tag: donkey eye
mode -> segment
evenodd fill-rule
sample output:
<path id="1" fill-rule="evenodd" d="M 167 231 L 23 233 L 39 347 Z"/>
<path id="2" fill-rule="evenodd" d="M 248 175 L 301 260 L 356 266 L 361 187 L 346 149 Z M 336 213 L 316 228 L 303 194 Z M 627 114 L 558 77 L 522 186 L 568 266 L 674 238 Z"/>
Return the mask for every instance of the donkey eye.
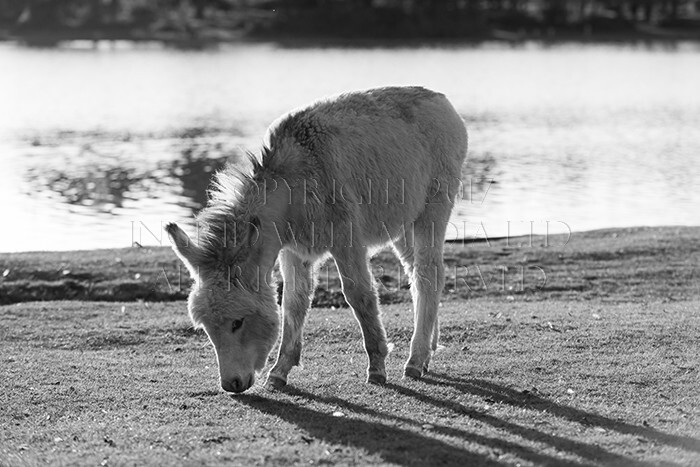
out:
<path id="1" fill-rule="evenodd" d="M 237 319 L 232 321 L 231 332 L 234 332 L 239 329 L 242 325 L 243 324 L 243 320 L 241 319 Z"/>

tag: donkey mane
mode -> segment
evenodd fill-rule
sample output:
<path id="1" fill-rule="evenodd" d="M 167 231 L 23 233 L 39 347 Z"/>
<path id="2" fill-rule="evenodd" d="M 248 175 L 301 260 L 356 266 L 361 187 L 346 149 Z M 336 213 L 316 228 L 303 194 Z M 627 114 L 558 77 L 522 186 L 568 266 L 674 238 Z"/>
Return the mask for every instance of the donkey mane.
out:
<path id="1" fill-rule="evenodd" d="M 247 170 L 229 163 L 226 167 L 216 174 L 209 193 L 209 200 L 206 207 L 197 215 L 196 222 L 199 229 L 199 245 L 203 255 L 208 261 L 230 263 L 235 263 L 235 258 L 228 255 L 237 246 L 247 241 L 250 224 L 259 215 L 264 204 L 263 190 L 265 181 L 274 175 L 270 168 L 274 153 L 267 147 L 262 148 L 262 163 L 251 152 L 247 153 L 248 162 L 252 169 Z"/>
<path id="2" fill-rule="evenodd" d="M 220 262 L 231 264 L 237 262 L 236 254 L 231 255 L 231 249 L 248 239 L 250 224 L 259 221 L 265 221 L 265 193 L 268 188 L 274 190 L 277 186 L 277 180 L 293 179 L 309 175 L 309 166 L 314 164 L 313 158 L 304 157 L 313 154 L 326 135 L 314 134 L 313 128 L 318 131 L 319 124 L 314 118 L 301 118 L 308 115 L 308 110 L 303 110 L 298 113 L 286 116 L 271 131 L 269 138 L 269 145 L 263 145 L 259 158 L 251 152 L 246 153 L 250 169 L 246 170 L 229 163 L 223 170 L 216 174 L 206 207 L 197 216 L 197 224 L 199 228 L 199 244 L 204 257 L 209 261 Z"/>

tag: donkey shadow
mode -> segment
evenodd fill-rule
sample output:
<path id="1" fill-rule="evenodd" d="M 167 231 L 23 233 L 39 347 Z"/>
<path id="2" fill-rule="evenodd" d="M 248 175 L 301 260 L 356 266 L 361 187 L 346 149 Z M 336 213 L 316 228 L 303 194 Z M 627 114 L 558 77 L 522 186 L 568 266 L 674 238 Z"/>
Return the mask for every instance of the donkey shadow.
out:
<path id="1" fill-rule="evenodd" d="M 352 417 L 338 417 L 300 405 L 285 401 L 268 399 L 260 396 L 243 394 L 235 397 L 237 401 L 263 413 L 271 415 L 297 426 L 313 438 L 332 444 L 354 446 L 363 449 L 369 453 L 379 455 L 384 462 L 408 466 L 417 465 L 504 465 L 481 454 L 466 450 L 434 438 L 427 437 L 396 425 L 356 419 Z M 370 415 L 383 416 L 378 412 L 331 397 L 321 397 L 287 386 L 283 391 L 288 394 L 306 399 L 310 402 L 321 402 L 335 405 L 346 411 L 355 411 Z"/>
<path id="2" fill-rule="evenodd" d="M 514 455 L 538 465 L 550 465 L 578 467 L 603 464 L 608 465 L 650 466 L 655 465 L 605 450 L 601 447 L 552 434 L 496 417 L 484 411 L 450 400 L 434 397 L 429 385 L 450 386 L 460 392 L 523 408 L 548 412 L 570 421 L 645 438 L 652 441 L 699 452 L 700 441 L 694 438 L 667 434 L 650 427 L 634 425 L 562 405 L 528 392 L 520 392 L 485 380 L 456 378 L 448 375 L 433 373 L 422 380 L 428 387 L 419 390 L 399 384 L 386 384 L 385 389 L 441 410 L 450 410 L 461 416 L 473 419 L 529 441 L 548 444 L 558 451 L 575 455 L 583 460 L 579 462 L 547 454 L 525 445 L 499 437 L 488 436 L 446 425 L 432 425 L 429 429 L 433 436 L 422 430 L 418 420 L 389 412 L 385 412 L 333 396 L 320 396 L 289 386 L 284 389 L 285 394 L 314 403 L 323 403 L 349 413 L 350 417 L 339 417 L 290 402 L 265 398 L 258 395 L 241 395 L 235 399 L 256 410 L 279 418 L 297 426 L 314 438 L 331 444 L 350 445 L 379 456 L 385 462 L 403 465 L 505 465 L 492 457 L 442 440 L 447 437 L 491 448 Z M 362 420 L 354 418 L 352 414 L 364 416 Z"/>
<path id="3" fill-rule="evenodd" d="M 403 465 L 504 465 L 498 461 L 483 454 L 466 449 L 417 431 L 421 424 L 417 420 L 392 413 L 381 412 L 369 407 L 331 396 L 321 396 L 291 387 L 286 387 L 283 392 L 298 398 L 339 408 L 344 411 L 369 417 L 372 421 L 348 417 L 338 417 L 286 401 L 271 400 L 258 396 L 238 395 L 237 400 L 259 411 L 279 418 L 297 426 L 315 438 L 332 444 L 351 445 L 380 456 L 383 461 Z M 469 417 L 536 442 L 545 442 L 563 451 L 570 452 L 589 461 L 577 462 L 549 455 L 532 448 L 501 438 L 488 436 L 445 425 L 432 425 L 430 431 L 442 438 L 447 437 L 492 448 L 512 454 L 538 465 L 550 465 L 580 467 L 603 463 L 618 465 L 651 465 L 609 452 L 599 447 L 548 434 L 535 429 L 515 424 L 448 400 L 443 400 L 401 385 L 389 384 L 384 388 L 436 408 L 454 410 L 461 416 Z"/>
<path id="4" fill-rule="evenodd" d="M 512 388 L 502 386 L 489 381 L 477 379 L 462 379 L 446 374 L 432 372 L 423 382 L 431 385 L 450 386 L 463 393 L 475 395 L 498 402 L 526 409 L 530 409 L 547 412 L 567 420 L 586 426 L 594 426 L 624 434 L 637 436 L 657 443 L 680 448 L 689 451 L 700 452 L 700 440 L 689 436 L 668 434 L 654 428 L 645 423 L 643 426 L 636 425 L 556 403 L 539 395 L 534 391 L 519 391 Z"/>

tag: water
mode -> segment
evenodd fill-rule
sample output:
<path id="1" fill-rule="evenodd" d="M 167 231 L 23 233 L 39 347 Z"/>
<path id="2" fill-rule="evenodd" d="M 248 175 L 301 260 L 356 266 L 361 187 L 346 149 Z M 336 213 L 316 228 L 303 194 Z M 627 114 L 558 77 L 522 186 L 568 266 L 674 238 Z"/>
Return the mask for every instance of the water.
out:
<path id="1" fill-rule="evenodd" d="M 156 245 L 161 238 L 161 221 L 192 222 L 193 213 L 202 206 L 210 175 L 228 159 L 239 160 L 245 150 L 258 150 L 267 125 L 279 115 L 319 97 L 374 86 L 419 84 L 445 93 L 466 120 L 470 131 L 470 153 L 465 172 L 464 195 L 455 209 L 450 236 L 480 237 L 548 231 L 552 233 L 640 225 L 700 225 L 700 47 L 689 43 L 674 47 L 617 45 L 506 46 L 501 45 L 401 48 L 283 48 L 268 44 L 231 45 L 208 51 L 180 51 L 151 45 L 75 43 L 63 48 L 39 49 L 0 44 L 0 251 L 57 250 L 132 246 L 132 241 Z"/>

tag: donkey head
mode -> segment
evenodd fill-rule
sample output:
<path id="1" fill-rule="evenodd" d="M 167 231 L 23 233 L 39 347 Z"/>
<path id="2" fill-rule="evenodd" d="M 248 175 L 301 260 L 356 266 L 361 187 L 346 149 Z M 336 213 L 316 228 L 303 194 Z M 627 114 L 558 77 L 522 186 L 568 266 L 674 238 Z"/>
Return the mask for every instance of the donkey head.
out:
<path id="1" fill-rule="evenodd" d="M 256 234 L 259 224 L 248 222 L 242 241 L 227 245 L 209 241 L 199 245 L 194 244 L 187 235 L 175 224 L 167 224 L 166 230 L 172 242 L 174 251 L 187 267 L 195 282 L 188 301 L 189 314 L 195 326 L 203 328 L 214 346 L 218 362 L 221 387 L 226 391 L 241 393 L 253 385 L 256 373 L 262 369 L 278 335 L 279 321 L 277 306 L 273 289 L 267 282 L 272 265 L 259 244 Z"/>

